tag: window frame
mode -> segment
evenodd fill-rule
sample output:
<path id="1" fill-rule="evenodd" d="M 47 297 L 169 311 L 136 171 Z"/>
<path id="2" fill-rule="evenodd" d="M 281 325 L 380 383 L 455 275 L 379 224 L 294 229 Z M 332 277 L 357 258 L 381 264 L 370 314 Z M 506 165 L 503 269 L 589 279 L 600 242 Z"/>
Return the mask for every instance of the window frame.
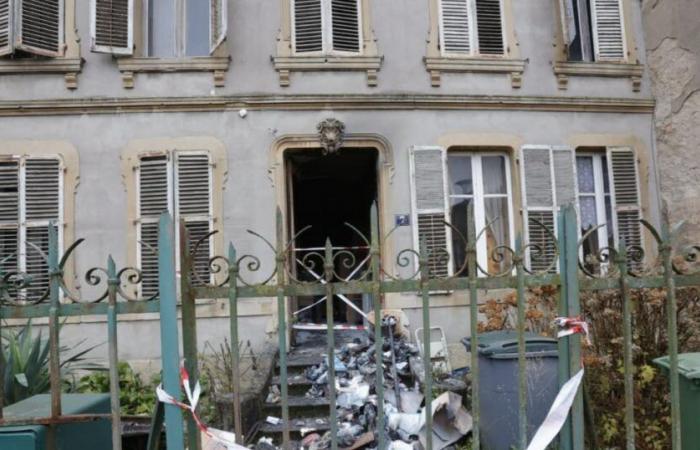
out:
<path id="1" fill-rule="evenodd" d="M 297 52 L 296 48 L 295 5 L 296 0 L 290 0 L 291 34 L 292 55 L 297 57 L 310 56 L 337 56 L 342 57 L 363 56 L 363 17 L 362 0 L 353 0 L 357 3 L 358 19 L 358 51 L 354 52 L 338 50 L 334 50 L 333 35 L 333 25 L 332 0 L 319 0 L 321 4 L 322 40 L 322 50 L 314 52 Z"/>
<path id="2" fill-rule="evenodd" d="M 593 170 L 594 193 L 582 193 L 580 183 L 577 183 L 578 187 L 577 198 L 580 209 L 582 196 L 594 198 L 597 222 L 594 226 L 606 225 L 596 230 L 599 246 L 603 243 L 608 247 L 607 227 L 612 225 L 613 231 L 613 239 L 615 243 L 618 241 L 617 218 L 615 212 L 615 200 L 611 188 L 609 170 L 609 163 L 607 160 L 607 156 L 604 152 L 583 151 L 576 152 L 577 164 L 579 157 L 584 158 L 591 158 Z M 606 206 L 605 201 L 607 196 L 610 200 L 611 209 L 610 214 L 610 224 L 608 225 Z M 608 180 L 609 186 L 606 194 L 604 186 L 605 171 L 603 168 L 603 160 L 605 160 L 605 167 L 608 172 Z M 579 230 L 578 235 L 580 240 L 583 234 L 581 227 L 581 213 L 579 210 Z M 600 218 L 606 218 L 602 223 Z"/>
<path id="3" fill-rule="evenodd" d="M 452 198 L 471 198 L 474 210 L 475 232 L 477 236 L 486 226 L 485 199 L 490 198 L 505 198 L 508 206 L 508 242 L 503 244 L 514 248 L 515 238 L 513 214 L 513 196 L 512 177 L 510 165 L 510 155 L 503 151 L 473 151 L 466 149 L 457 149 L 453 150 L 447 149 L 446 154 L 446 170 L 448 217 L 452 225 Z M 482 157 L 497 156 L 503 158 L 504 172 L 506 179 L 506 194 L 484 194 Z M 471 161 L 473 194 L 469 195 L 459 194 L 452 194 L 449 165 L 450 157 L 469 157 Z M 476 242 L 477 263 L 487 271 L 489 258 L 486 240 L 483 237 Z M 458 269 L 452 254 L 451 261 L 451 274 L 454 275 L 454 271 Z M 478 276 L 487 276 L 479 271 Z"/>

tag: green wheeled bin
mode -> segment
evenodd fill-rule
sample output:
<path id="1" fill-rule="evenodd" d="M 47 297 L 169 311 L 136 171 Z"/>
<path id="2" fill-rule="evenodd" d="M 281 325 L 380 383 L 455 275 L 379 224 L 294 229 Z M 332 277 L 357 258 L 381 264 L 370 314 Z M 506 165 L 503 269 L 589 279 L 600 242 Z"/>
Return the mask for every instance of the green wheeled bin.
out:
<path id="1" fill-rule="evenodd" d="M 700 353 L 684 353 L 678 355 L 679 389 L 680 397 L 681 419 L 681 438 L 683 450 L 695 450 L 700 449 L 700 426 L 698 426 L 698 419 L 700 416 Z M 670 369 L 670 356 L 665 356 L 653 360 L 654 364 L 660 367 L 668 374 Z"/>

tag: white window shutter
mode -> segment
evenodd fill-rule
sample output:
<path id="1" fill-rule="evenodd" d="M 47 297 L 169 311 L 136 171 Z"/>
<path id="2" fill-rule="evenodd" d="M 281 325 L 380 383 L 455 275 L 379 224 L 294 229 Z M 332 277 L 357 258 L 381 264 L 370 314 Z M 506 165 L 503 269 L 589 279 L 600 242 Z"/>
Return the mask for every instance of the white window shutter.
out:
<path id="1" fill-rule="evenodd" d="M 210 50 L 210 54 L 213 54 L 214 52 L 226 38 L 227 34 L 228 18 L 228 10 L 228 0 L 210 0 Z"/>
<path id="2" fill-rule="evenodd" d="M 490 55 L 504 55 L 503 22 L 501 0 L 476 0 L 476 13 L 478 36 L 478 50 L 479 54 Z"/>
<path id="3" fill-rule="evenodd" d="M 472 26 L 471 21 L 469 4 L 469 0 L 439 0 L 440 38 L 440 46 L 443 54 L 458 54 L 467 55 L 471 54 L 472 49 L 471 40 L 471 30 Z"/>
<path id="4" fill-rule="evenodd" d="M 19 224 L 19 165 L 18 161 L 4 161 L 0 163 L 0 256 L 0 269 L 5 273 L 17 270 L 19 261 L 18 254 Z"/>
<path id="5" fill-rule="evenodd" d="M 415 248 L 419 250 L 421 242 L 425 240 L 427 248 L 429 269 L 432 277 L 445 277 L 451 273 L 451 259 L 445 256 L 451 254 L 451 236 L 450 229 L 445 224 L 449 215 L 448 210 L 448 204 L 446 166 L 446 153 L 443 147 L 413 147 L 410 152 L 411 193 L 412 203 L 412 219 L 415 243 Z"/>
<path id="6" fill-rule="evenodd" d="M 335 51 L 355 53 L 360 53 L 361 49 L 361 37 L 360 0 L 331 0 L 332 34 L 332 49 Z"/>
<path id="7" fill-rule="evenodd" d="M 523 204 L 523 213 L 525 232 L 528 244 L 535 246 L 540 250 L 536 253 L 534 248 L 528 249 L 528 258 L 530 271 L 543 271 L 549 267 L 556 254 L 555 246 L 549 233 L 541 227 L 544 226 L 556 233 L 556 215 L 557 207 L 554 174 L 554 167 L 551 148 L 546 146 L 528 146 L 522 148 L 520 161 Z"/>
<path id="8" fill-rule="evenodd" d="M 24 190 L 25 218 L 27 226 L 26 233 L 27 244 L 25 248 L 26 258 L 26 271 L 33 279 L 31 286 L 27 290 L 26 294 L 28 299 L 37 299 L 45 292 L 49 284 L 48 267 L 44 256 L 48 254 L 49 248 L 48 242 L 49 238 L 48 228 L 51 221 L 56 221 L 58 227 L 57 231 L 61 230 L 60 204 L 61 198 L 61 163 L 56 159 L 34 159 L 30 158 L 25 161 L 25 186 Z M 39 248 L 43 254 L 38 251 Z"/>
<path id="9" fill-rule="evenodd" d="M 558 209 L 572 203 L 578 212 L 578 189 L 575 153 L 573 149 L 566 147 L 552 147 L 552 159 L 554 171 L 556 204 Z"/>
<path id="10" fill-rule="evenodd" d="M 607 155 L 611 185 L 611 192 L 613 196 L 615 213 L 615 230 L 617 243 L 624 239 L 626 247 L 642 245 L 641 228 L 640 220 L 641 216 L 640 194 L 639 190 L 637 165 L 635 153 L 630 147 L 609 147 L 607 151 Z"/>
<path id="11" fill-rule="evenodd" d="M 184 219 L 189 236 L 190 252 L 194 249 L 195 244 L 212 231 L 211 203 L 211 167 L 209 155 L 205 153 L 177 153 L 177 211 L 179 219 Z M 193 269 L 202 281 L 209 282 L 211 275 L 209 264 L 211 253 L 211 237 L 202 241 L 195 256 L 193 263 Z"/>
<path id="12" fill-rule="evenodd" d="M 621 0 L 591 0 L 592 25 L 593 31 L 596 60 L 607 61 L 605 60 L 618 61 L 625 59 L 626 51 L 623 21 Z"/>
<path id="13" fill-rule="evenodd" d="M 15 48 L 34 54 L 53 57 L 62 56 L 64 49 L 63 30 L 64 24 L 64 0 L 16 0 L 18 6 L 15 11 L 19 14 L 16 21 L 18 26 L 15 38 Z"/>
<path id="14" fill-rule="evenodd" d="M 0 0 L 0 56 L 10 54 L 14 51 L 13 32 L 13 4 L 12 0 Z"/>
<path id="15" fill-rule="evenodd" d="M 567 47 L 576 39 L 576 29 L 574 9 L 574 0 L 559 0 L 560 18 L 562 29 L 562 35 L 564 39 L 564 42 Z"/>
<path id="16" fill-rule="evenodd" d="M 133 55 L 133 32 L 134 0 L 91 0 L 91 51 L 99 53 L 106 53 L 120 55 Z"/>
<path id="17" fill-rule="evenodd" d="M 158 259 L 157 255 L 158 241 L 158 222 L 161 213 L 169 211 L 169 188 L 168 161 L 166 156 L 159 156 L 155 157 L 145 157 L 140 160 L 138 178 L 138 246 L 139 264 L 142 274 L 142 296 L 147 297 L 155 295 L 158 291 Z"/>
<path id="18" fill-rule="evenodd" d="M 322 0 L 293 0 L 292 16 L 293 36 L 293 45 L 295 53 L 310 53 L 323 51 L 323 35 Z"/>

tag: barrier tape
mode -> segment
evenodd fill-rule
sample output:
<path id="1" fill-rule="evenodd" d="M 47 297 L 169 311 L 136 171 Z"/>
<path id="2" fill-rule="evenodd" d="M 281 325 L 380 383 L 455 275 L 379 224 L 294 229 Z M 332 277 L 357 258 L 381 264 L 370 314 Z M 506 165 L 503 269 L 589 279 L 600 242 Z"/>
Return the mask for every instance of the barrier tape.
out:
<path id="1" fill-rule="evenodd" d="M 562 386 L 553 403 L 547 415 L 535 434 L 526 450 L 545 450 L 556 437 L 566 421 L 570 409 L 573 403 L 582 381 L 584 374 L 583 362 L 581 362 L 581 370 Z M 579 317 L 570 318 L 566 317 L 558 317 L 554 319 L 553 323 L 560 328 L 557 336 L 560 338 L 580 333 L 590 346 L 589 328 L 588 324 Z"/>
<path id="2" fill-rule="evenodd" d="M 156 392 L 158 400 L 166 404 L 174 405 L 191 414 L 198 428 L 203 433 L 202 442 L 202 448 L 210 450 L 248 450 L 247 448 L 239 445 L 235 442 L 235 434 L 225 431 L 209 427 L 204 424 L 196 412 L 196 408 L 201 394 L 201 387 L 199 381 L 195 385 L 194 390 L 191 389 L 188 371 L 182 366 L 180 372 L 181 383 L 186 395 L 188 403 L 181 402 L 167 392 L 162 388 L 162 384 L 156 388 Z"/>

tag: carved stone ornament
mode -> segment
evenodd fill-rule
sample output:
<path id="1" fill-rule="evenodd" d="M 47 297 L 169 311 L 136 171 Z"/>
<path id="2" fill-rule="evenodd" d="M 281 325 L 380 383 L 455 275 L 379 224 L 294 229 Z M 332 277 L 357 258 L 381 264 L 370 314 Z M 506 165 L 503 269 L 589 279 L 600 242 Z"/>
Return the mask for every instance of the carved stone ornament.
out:
<path id="1" fill-rule="evenodd" d="M 343 122 L 333 118 L 328 118 L 318 124 L 317 128 L 322 149 L 324 155 L 331 154 L 336 154 L 340 149 L 344 140 L 345 130 L 345 126 Z"/>

